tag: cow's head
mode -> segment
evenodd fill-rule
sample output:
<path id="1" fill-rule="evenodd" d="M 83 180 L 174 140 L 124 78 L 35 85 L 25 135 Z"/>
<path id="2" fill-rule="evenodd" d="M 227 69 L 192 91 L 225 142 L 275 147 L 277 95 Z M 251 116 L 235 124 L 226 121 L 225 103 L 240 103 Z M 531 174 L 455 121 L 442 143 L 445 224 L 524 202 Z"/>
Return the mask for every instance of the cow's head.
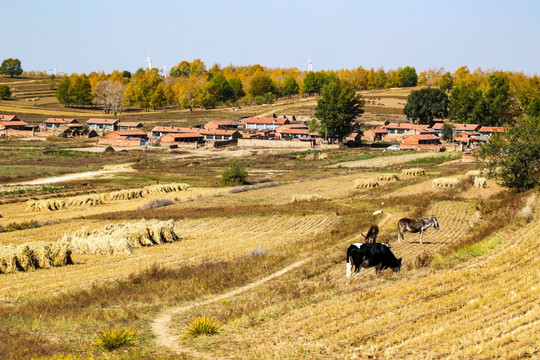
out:
<path id="1" fill-rule="evenodd" d="M 399 272 L 401 268 L 402 264 L 402 258 L 398 258 L 400 259 L 397 259 L 397 265 L 396 267 L 392 267 L 392 271 L 395 272 Z"/>
<path id="2" fill-rule="evenodd" d="M 434 228 L 437 230 L 439 230 L 439 225 L 438 221 L 434 215 L 433 214 L 431 218 Z"/>

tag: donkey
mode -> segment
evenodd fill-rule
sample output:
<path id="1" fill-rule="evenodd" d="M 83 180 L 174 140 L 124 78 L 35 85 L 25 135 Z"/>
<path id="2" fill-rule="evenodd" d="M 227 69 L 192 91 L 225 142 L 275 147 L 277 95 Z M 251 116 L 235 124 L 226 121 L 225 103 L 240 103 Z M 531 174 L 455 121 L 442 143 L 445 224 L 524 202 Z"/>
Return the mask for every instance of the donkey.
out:
<path id="1" fill-rule="evenodd" d="M 362 232 L 361 234 L 364 238 L 365 239 L 365 243 L 375 243 L 379 232 L 379 229 L 377 225 L 372 225 L 369 229 L 367 235 L 364 235 Z"/>
<path id="2" fill-rule="evenodd" d="M 439 225 L 438 221 L 434 215 L 429 218 L 420 219 L 416 220 L 407 218 L 403 218 L 398 221 L 398 242 L 404 242 L 404 233 L 407 231 L 412 233 L 416 233 L 420 232 L 420 244 L 422 244 L 422 240 L 423 232 L 432 226 L 437 230 L 439 230 Z"/>

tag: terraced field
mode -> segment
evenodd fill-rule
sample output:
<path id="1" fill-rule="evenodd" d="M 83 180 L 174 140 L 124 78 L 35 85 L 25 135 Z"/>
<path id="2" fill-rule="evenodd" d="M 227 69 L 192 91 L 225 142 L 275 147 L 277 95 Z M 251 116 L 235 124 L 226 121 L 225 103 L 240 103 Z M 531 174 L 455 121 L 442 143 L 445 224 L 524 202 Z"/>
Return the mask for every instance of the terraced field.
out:
<path id="1" fill-rule="evenodd" d="M 313 281 L 324 285 L 328 290 L 295 307 L 288 307 L 284 312 L 274 316 L 279 309 L 269 307 L 260 310 L 253 316 L 262 320 L 250 322 L 241 317 L 227 324 L 223 336 L 185 341 L 200 351 L 211 351 L 218 356 L 239 356 L 246 359 L 288 358 L 333 359 L 401 358 L 406 359 L 428 358 L 433 359 L 461 358 L 484 359 L 503 358 L 510 359 L 539 357 L 540 351 L 540 310 L 538 302 L 538 279 L 540 261 L 535 251 L 540 244 L 540 225 L 538 211 L 534 221 L 506 228 L 485 240 L 494 244 L 494 250 L 454 267 L 437 269 L 431 268 L 408 271 L 389 277 L 376 278 L 370 271 L 363 271 L 360 282 L 344 282 L 344 266 L 341 262 Z M 437 209 L 453 213 L 458 209 L 442 202 Z M 405 256 L 413 254 L 415 250 L 395 247 L 395 251 Z M 224 305 L 216 306 L 201 311 L 219 311 Z M 238 299 L 230 299 L 231 303 L 246 301 L 246 297 Z M 459 224 L 460 218 L 453 218 L 452 225 Z M 272 290 L 270 285 L 258 295 Z M 309 288 L 309 280 L 305 279 L 304 287 Z"/>

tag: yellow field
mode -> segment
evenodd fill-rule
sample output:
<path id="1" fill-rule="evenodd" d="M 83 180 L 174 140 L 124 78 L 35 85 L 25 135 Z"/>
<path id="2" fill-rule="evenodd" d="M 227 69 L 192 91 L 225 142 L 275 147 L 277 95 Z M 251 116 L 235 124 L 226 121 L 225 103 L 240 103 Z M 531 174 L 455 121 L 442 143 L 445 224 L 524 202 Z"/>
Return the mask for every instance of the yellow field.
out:
<path id="1" fill-rule="evenodd" d="M 270 308 L 260 310 L 261 322 L 249 325 L 243 317 L 227 325 L 222 336 L 202 338 L 187 342 L 189 346 L 221 355 L 240 356 L 245 359 L 297 359 L 365 359 L 372 358 L 395 359 L 449 359 L 537 358 L 540 353 L 540 307 L 538 302 L 540 267 L 537 249 L 540 244 L 540 225 L 538 213 L 535 221 L 507 228 L 486 239 L 497 244 L 494 251 L 451 268 L 434 269 L 430 268 L 403 272 L 387 277 L 375 278 L 372 270 L 361 270 L 359 281 L 344 281 L 345 266 L 341 262 L 319 279 L 330 292 L 297 308 L 290 308 L 279 316 L 269 316 L 274 311 Z M 441 227 L 441 233 L 450 227 L 451 237 L 459 236 L 454 228 L 459 227 L 461 220 L 456 218 Z M 449 204 L 441 204 L 437 210 L 458 213 L 457 208 L 451 208 Z M 422 250 L 418 245 L 415 250 L 405 251 L 412 255 Z M 395 250 L 399 255 L 401 249 L 396 245 Z"/>

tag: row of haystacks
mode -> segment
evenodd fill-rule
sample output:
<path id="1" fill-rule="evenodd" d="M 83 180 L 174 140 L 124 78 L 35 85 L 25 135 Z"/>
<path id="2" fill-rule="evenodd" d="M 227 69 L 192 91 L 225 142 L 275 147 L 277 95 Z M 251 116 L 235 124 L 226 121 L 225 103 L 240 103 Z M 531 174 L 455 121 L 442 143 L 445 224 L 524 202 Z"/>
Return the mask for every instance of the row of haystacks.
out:
<path id="1" fill-rule="evenodd" d="M 146 194 L 169 193 L 172 192 L 179 192 L 188 190 L 190 186 L 188 184 L 180 183 L 170 183 L 172 184 L 153 185 L 147 186 L 143 188 L 143 192 Z"/>
<path id="2" fill-rule="evenodd" d="M 42 268 L 49 268 L 55 266 L 64 266 L 73 263 L 71 256 L 72 253 L 69 244 L 61 241 L 62 242 L 37 242 L 19 245 L 10 245 L 0 247 L 0 274 L 17 272 L 22 271 L 30 271 Z"/>
<path id="3" fill-rule="evenodd" d="M 309 202 L 321 200 L 325 199 L 324 197 L 318 194 L 296 194 L 291 197 L 291 203 L 304 202 Z"/>
<path id="4" fill-rule="evenodd" d="M 69 243 L 73 254 L 98 254 L 102 255 L 115 254 L 131 254 L 135 248 L 175 242 L 180 239 L 174 231 L 174 225 L 173 220 L 163 221 L 143 220 L 136 223 L 132 223 L 109 225 L 102 229 L 90 230 L 85 227 L 80 229 L 73 234 L 64 236 L 62 241 Z"/>
<path id="5" fill-rule="evenodd" d="M 425 176 L 425 170 L 422 168 L 409 168 L 407 169 L 403 169 L 402 172 L 402 176 Z"/>
<path id="6" fill-rule="evenodd" d="M 170 183 L 172 184 L 152 185 L 142 188 L 121 190 L 108 193 L 92 194 L 66 198 L 65 200 L 61 199 L 29 200 L 27 203 L 26 211 L 34 212 L 39 211 L 53 211 L 62 210 L 67 207 L 88 206 L 102 205 L 109 200 L 125 200 L 138 199 L 151 194 L 165 193 L 185 191 L 189 189 L 189 185 L 181 183 Z"/>
<path id="7" fill-rule="evenodd" d="M 66 201 L 59 199 L 47 199 L 43 200 L 28 200 L 27 205 L 26 212 L 30 211 L 34 212 L 39 211 L 54 211 L 61 210 L 66 208 Z"/>

